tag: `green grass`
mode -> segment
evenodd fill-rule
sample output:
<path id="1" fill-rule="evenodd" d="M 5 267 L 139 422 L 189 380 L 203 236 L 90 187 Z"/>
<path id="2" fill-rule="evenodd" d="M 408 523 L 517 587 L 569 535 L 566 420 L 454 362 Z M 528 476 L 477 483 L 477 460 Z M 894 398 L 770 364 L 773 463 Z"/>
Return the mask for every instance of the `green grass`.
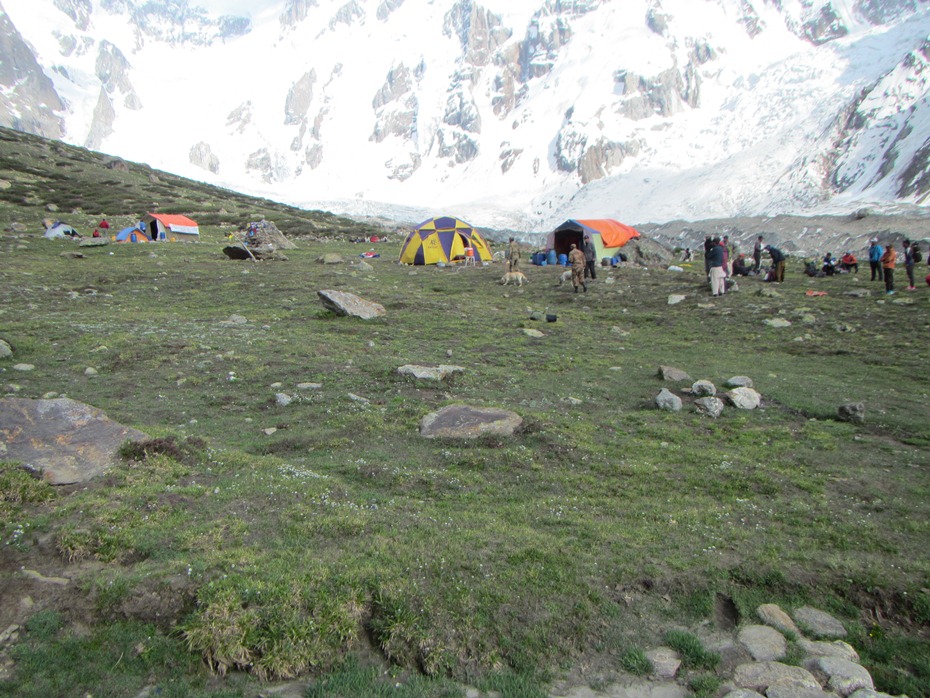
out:
<path id="1" fill-rule="evenodd" d="M 104 696 L 96 681 L 122 657 L 113 695 L 135 695 L 154 666 L 124 650 L 144 635 L 157 645 L 165 680 L 194 694 L 236 695 L 243 677 L 315 676 L 322 686 L 385 681 L 383 668 L 346 668 L 345 656 L 369 644 L 412 695 L 456 695 L 448 678 L 512 695 L 535 695 L 558 672 L 593 661 L 630 672 L 644 667 L 628 649 L 662 643 L 666 628 L 708 620 L 717 592 L 731 598 L 746 619 L 759 603 L 816 604 L 852 623 L 868 608 L 881 608 L 882 630 L 860 649 L 882 690 L 927 696 L 926 642 L 930 492 L 927 405 L 926 294 L 914 293 L 912 306 L 842 295 L 867 281 L 845 277 L 815 282 L 830 295 L 811 299 L 795 262 L 777 297 L 759 296 L 756 282 L 711 304 L 699 275 L 626 268 L 602 275 L 584 296 L 556 288 L 553 270 L 529 268 L 530 286 L 515 290 L 498 286 L 499 269 L 414 269 L 394 264 L 400 245 L 384 245 L 371 274 L 314 262 L 324 252 L 359 253 L 351 242 L 306 240 L 282 262 L 232 262 L 220 253 L 224 231 L 261 210 L 286 233 L 300 232 L 299 211 L 276 209 L 180 182 L 178 200 L 211 203 L 187 213 L 226 209 L 230 218 L 204 224 L 201 244 L 84 248 L 85 260 L 60 257 L 73 243 L 40 240 L 34 231 L 43 207 L 0 201 L 0 223 L 23 220 L 30 233 L 0 236 L 5 283 L 0 286 L 0 337 L 14 346 L 14 358 L 0 361 L 0 386 L 20 397 L 66 394 L 152 436 L 151 443 L 121 450 L 125 458 L 103 478 L 61 496 L 8 463 L 0 472 L 4 562 L 57 549 L 60 564 L 93 565 L 78 582 L 94 608 L 91 636 L 76 636 L 67 617 L 53 636 L 28 632 L 15 651 L 31 655 L 0 688 L 9 695 L 40 695 L 42 657 L 82 650 L 94 658 L 74 687 Z M 732 375 L 750 375 L 763 396 L 764 409 L 707 419 L 689 410 L 670 415 L 652 409 L 660 363 L 721 383 Z M 420 439 L 418 421 L 432 410 L 457 402 L 515 410 L 526 422 L 516 437 L 464 441 Z M 333 317 L 315 298 L 324 287 L 352 292 L 385 305 L 387 317 L 368 321 Z M 466 369 L 445 384 L 422 383 L 395 373 L 406 363 L 453 363 Z M 847 399 L 866 402 L 867 422 L 857 426 L 835 421 L 836 406 Z M 120 208 L 108 199 L 83 215 L 137 216 L 139 200 Z M 158 626 L 140 616 L 140 600 L 164 601 Z M 769 329 L 761 320 L 781 313 L 796 323 L 786 329 Z M 548 308 L 560 317 L 555 324 L 533 322 L 529 312 Z M 19 175 L 16 187 L 39 195 L 43 186 Z M 334 239 L 353 234 L 348 224 L 331 228 Z M 687 293 L 684 304 L 666 305 L 672 292 Z M 65 661 L 57 686 L 78 669 Z M 296 398 L 284 408 L 274 401 L 280 391 Z M 545 332 L 540 340 L 521 333 L 528 326 Z M 225 322 L 234 313 L 248 318 L 244 326 Z M 20 362 L 36 365 L 31 373 L 12 370 Z"/>

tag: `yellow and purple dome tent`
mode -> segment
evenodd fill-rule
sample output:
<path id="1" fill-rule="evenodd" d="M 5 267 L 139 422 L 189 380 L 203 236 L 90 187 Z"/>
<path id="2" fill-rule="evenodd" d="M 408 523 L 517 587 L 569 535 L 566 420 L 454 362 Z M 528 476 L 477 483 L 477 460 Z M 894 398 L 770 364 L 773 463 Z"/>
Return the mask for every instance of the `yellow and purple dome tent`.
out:
<path id="1" fill-rule="evenodd" d="M 421 265 L 451 262 L 457 259 L 464 259 L 466 255 L 465 248 L 472 247 L 476 261 L 481 262 L 490 261 L 492 256 L 489 246 L 477 230 L 470 225 L 458 219 L 450 217 L 440 217 L 430 219 L 418 225 L 414 231 L 409 234 L 402 247 L 399 262 L 406 264 Z"/>

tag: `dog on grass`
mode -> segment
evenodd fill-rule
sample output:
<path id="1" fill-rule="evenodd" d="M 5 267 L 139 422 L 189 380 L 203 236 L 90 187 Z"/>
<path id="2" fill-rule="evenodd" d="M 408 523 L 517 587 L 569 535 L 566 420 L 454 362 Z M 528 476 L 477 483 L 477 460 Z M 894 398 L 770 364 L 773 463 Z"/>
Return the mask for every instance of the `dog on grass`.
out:
<path id="1" fill-rule="evenodd" d="M 560 286 L 567 282 L 571 281 L 572 273 L 571 269 L 566 271 L 562 272 L 559 277 L 559 281 L 558 285 Z"/>
<path id="2" fill-rule="evenodd" d="M 500 282 L 503 286 L 512 283 L 515 285 L 521 286 L 525 283 L 529 283 L 527 278 L 521 271 L 511 271 L 505 273 L 501 278 Z"/>

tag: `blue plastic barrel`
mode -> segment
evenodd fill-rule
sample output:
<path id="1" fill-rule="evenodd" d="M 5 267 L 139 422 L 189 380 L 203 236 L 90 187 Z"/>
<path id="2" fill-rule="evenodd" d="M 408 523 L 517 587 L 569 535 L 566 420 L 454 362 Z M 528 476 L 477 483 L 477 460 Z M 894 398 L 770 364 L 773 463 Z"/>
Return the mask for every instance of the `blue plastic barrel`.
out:
<path id="1" fill-rule="evenodd" d="M 557 262 L 557 252 L 553 249 L 549 249 L 547 256 L 547 261 L 549 265 L 555 265 Z"/>
<path id="2" fill-rule="evenodd" d="M 558 255 L 558 263 L 563 266 L 567 266 L 568 262 L 568 255 L 563 253 Z"/>

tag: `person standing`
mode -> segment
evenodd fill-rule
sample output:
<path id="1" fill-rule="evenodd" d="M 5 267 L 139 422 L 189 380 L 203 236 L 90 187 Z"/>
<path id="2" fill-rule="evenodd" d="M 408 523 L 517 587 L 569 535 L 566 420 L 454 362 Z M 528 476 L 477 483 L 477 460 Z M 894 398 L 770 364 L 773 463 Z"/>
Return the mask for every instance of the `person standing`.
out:
<path id="1" fill-rule="evenodd" d="M 574 289 L 576 294 L 580 285 L 587 293 L 587 287 L 584 281 L 584 274 L 586 267 L 585 253 L 578 249 L 576 244 L 572 243 L 570 247 L 568 258 L 572 273 L 572 282 Z"/>
<path id="2" fill-rule="evenodd" d="M 753 258 L 754 262 L 753 266 L 753 270 L 757 275 L 761 268 L 761 263 L 763 246 L 763 236 L 759 235 L 757 239 L 753 251 Z"/>
<path id="3" fill-rule="evenodd" d="M 773 265 L 772 276 L 771 280 L 774 282 L 781 283 L 784 281 L 784 275 L 786 256 L 780 249 L 770 245 L 766 245 L 764 249 L 769 252 Z"/>
<path id="4" fill-rule="evenodd" d="M 869 245 L 868 254 L 871 272 L 871 281 L 882 280 L 882 272 L 881 261 L 884 251 L 882 247 L 878 242 L 877 238 L 872 238 Z"/>
<path id="5" fill-rule="evenodd" d="M 712 237 L 709 235 L 705 235 L 704 246 L 704 253 L 705 273 L 709 279 L 710 265 L 708 259 L 711 249 L 714 244 Z"/>
<path id="6" fill-rule="evenodd" d="M 507 258 L 508 256 L 508 271 L 517 271 L 520 258 L 520 253 L 519 246 L 514 237 L 510 237 L 509 241 Z"/>
<path id="7" fill-rule="evenodd" d="M 908 279 L 908 285 L 907 290 L 910 291 L 916 290 L 914 274 L 914 267 L 915 263 L 914 254 L 914 247 L 910 240 L 905 239 L 902 244 L 904 249 L 904 259 L 905 269 Z"/>
<path id="8" fill-rule="evenodd" d="M 896 253 L 892 244 L 889 244 L 882 254 L 880 260 L 886 291 L 886 295 L 894 295 L 894 272 L 896 260 Z"/>
<path id="9" fill-rule="evenodd" d="M 596 262 L 596 249 L 591 239 L 590 235 L 584 235 L 583 250 L 585 261 L 585 270 L 584 274 L 587 279 L 588 275 L 593 280 L 597 279 L 595 270 Z"/>
<path id="10" fill-rule="evenodd" d="M 724 266 L 725 264 L 725 248 L 720 244 L 714 244 L 709 251 L 707 257 L 709 268 L 709 279 L 711 292 L 712 296 L 722 296 L 725 291 L 725 284 L 726 274 Z"/>

